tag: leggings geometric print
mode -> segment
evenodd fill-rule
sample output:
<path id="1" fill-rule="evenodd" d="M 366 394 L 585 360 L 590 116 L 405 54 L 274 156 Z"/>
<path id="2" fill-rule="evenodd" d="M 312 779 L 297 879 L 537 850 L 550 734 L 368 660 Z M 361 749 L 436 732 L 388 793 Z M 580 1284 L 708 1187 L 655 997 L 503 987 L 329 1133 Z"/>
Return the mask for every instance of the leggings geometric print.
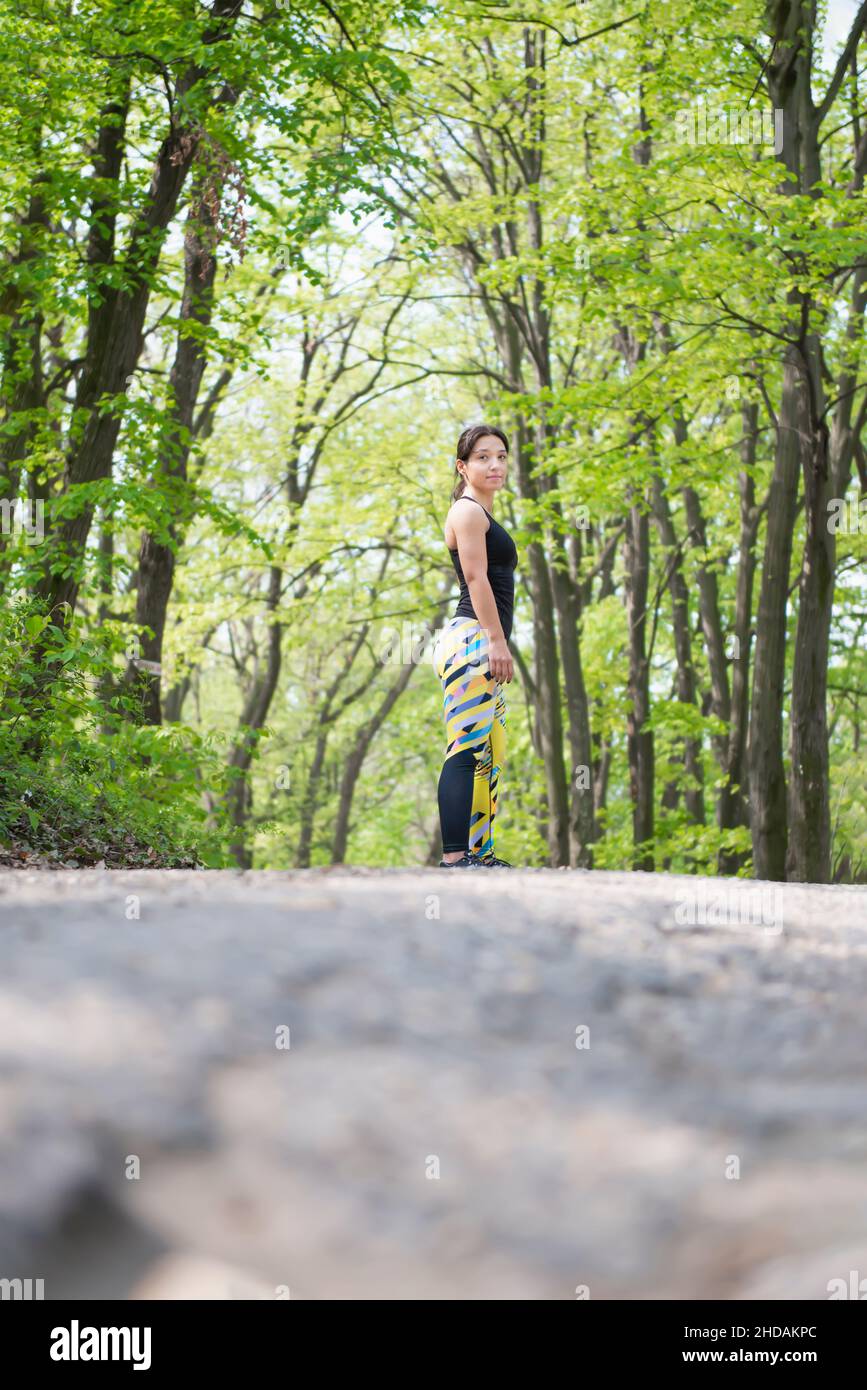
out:
<path id="1" fill-rule="evenodd" d="M 468 850 L 480 857 L 494 852 L 494 826 L 497 810 L 500 781 L 505 759 L 506 700 L 500 683 L 490 673 L 487 634 L 473 617 L 458 616 L 449 620 L 439 632 L 433 650 L 433 663 L 443 686 L 443 709 L 447 742 L 445 758 L 439 781 L 438 796 L 444 853 Z"/>

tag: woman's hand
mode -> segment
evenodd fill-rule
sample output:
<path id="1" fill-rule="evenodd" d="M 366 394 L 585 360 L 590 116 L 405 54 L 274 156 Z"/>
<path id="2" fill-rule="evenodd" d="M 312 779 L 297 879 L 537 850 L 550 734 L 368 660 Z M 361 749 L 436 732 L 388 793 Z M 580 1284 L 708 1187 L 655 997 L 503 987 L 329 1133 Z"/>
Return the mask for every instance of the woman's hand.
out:
<path id="1" fill-rule="evenodd" d="M 510 653 L 505 639 L 491 641 L 489 648 L 489 662 L 492 678 L 501 683 L 510 683 L 513 677 L 513 659 Z"/>

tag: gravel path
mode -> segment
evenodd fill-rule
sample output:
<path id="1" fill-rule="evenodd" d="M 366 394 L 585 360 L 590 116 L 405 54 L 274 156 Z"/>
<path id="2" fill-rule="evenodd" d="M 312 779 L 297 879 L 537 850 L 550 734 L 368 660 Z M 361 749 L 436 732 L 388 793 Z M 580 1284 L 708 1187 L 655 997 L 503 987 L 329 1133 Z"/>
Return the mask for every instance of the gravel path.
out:
<path id="1" fill-rule="evenodd" d="M 743 884 L 760 897 L 715 900 L 718 883 L 672 876 L 547 870 L 459 872 L 337 869 L 286 873 L 161 871 L 0 874 L 0 1278 L 44 1278 L 45 1297 L 372 1298 L 827 1298 L 829 1281 L 867 1273 L 867 889 Z"/>

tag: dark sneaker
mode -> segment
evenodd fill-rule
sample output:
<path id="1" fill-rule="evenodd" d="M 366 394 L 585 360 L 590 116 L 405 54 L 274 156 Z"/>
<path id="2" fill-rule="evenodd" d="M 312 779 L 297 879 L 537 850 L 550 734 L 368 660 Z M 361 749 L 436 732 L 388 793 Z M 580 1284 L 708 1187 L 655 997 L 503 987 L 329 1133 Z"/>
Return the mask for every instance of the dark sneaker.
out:
<path id="1" fill-rule="evenodd" d="M 513 867 L 509 862 L 498 858 L 491 853 L 483 857 L 481 861 L 485 867 Z"/>
<path id="2" fill-rule="evenodd" d="M 474 869 L 483 867 L 483 861 L 477 856 L 469 853 L 465 853 L 462 858 L 449 863 L 441 860 L 439 867 L 450 869 L 461 868 Z"/>

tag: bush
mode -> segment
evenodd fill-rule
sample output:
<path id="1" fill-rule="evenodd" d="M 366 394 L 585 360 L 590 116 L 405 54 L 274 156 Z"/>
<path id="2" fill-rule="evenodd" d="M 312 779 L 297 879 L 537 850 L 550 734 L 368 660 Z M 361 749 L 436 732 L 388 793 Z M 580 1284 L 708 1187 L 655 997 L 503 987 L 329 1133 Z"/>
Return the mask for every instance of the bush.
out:
<path id="1" fill-rule="evenodd" d="M 226 828 L 222 807 L 227 777 L 218 741 L 183 725 L 156 727 L 132 723 L 133 700 L 116 682 L 116 638 L 102 631 L 86 636 L 50 623 L 37 601 L 20 597 L 0 612 L 0 845 L 5 865 L 36 864 L 42 867 L 70 867 L 103 864 L 107 867 L 217 867 L 229 861 L 225 852 Z"/>

